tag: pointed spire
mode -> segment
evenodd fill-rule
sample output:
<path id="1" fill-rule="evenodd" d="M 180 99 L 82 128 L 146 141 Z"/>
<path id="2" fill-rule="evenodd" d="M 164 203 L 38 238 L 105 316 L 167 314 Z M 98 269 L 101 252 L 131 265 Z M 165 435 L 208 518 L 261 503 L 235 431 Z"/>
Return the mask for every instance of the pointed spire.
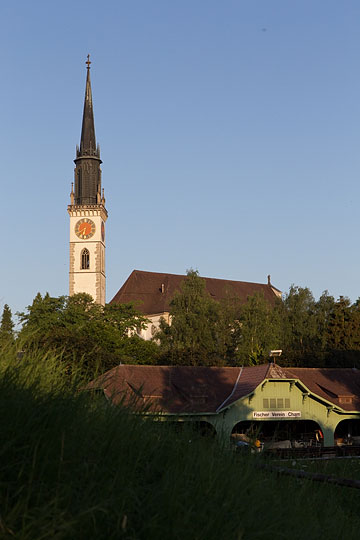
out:
<path id="1" fill-rule="evenodd" d="M 80 146 L 76 148 L 75 169 L 75 180 L 74 201 L 76 205 L 99 204 L 98 199 L 101 192 L 101 169 L 100 148 L 96 144 L 94 121 L 90 75 L 90 55 L 87 56 L 87 74 L 83 116 Z"/>
<path id="2" fill-rule="evenodd" d="M 94 155 L 98 158 L 95 134 L 93 108 L 90 75 L 90 55 L 88 54 L 86 63 L 87 65 L 87 75 L 86 84 L 84 105 L 82 127 L 80 147 L 79 156 L 90 155 Z"/>

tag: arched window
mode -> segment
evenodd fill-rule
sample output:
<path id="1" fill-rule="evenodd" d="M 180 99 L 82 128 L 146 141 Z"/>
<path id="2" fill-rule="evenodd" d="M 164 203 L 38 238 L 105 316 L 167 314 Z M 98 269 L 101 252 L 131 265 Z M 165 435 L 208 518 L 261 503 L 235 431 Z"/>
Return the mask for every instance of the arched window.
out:
<path id="1" fill-rule="evenodd" d="M 90 267 L 90 256 L 89 251 L 85 248 L 84 248 L 81 253 L 81 269 L 89 269 Z"/>

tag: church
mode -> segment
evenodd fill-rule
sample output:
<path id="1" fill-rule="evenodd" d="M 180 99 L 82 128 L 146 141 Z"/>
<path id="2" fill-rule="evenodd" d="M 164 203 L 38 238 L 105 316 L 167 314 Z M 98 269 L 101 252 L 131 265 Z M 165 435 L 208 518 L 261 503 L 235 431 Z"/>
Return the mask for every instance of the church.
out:
<path id="1" fill-rule="evenodd" d="M 70 217 L 70 257 L 69 280 L 69 295 L 84 292 L 90 294 L 97 304 L 105 305 L 106 300 L 105 277 L 105 224 L 108 216 L 105 206 L 104 190 L 101 189 L 101 168 L 100 149 L 96 143 L 90 74 L 90 62 L 88 54 L 87 67 L 87 75 L 80 146 L 76 148 L 74 183 L 71 188 L 70 201 L 68 208 L 68 213 Z"/>
<path id="2" fill-rule="evenodd" d="M 70 202 L 68 209 L 70 220 L 70 244 L 69 295 L 84 292 L 90 294 L 98 304 L 105 305 L 106 301 L 105 250 L 105 226 L 108 215 L 105 205 L 104 189 L 101 184 L 101 167 L 100 149 L 96 142 L 90 73 L 90 60 L 88 54 L 86 83 L 80 146 L 76 147 L 74 182 L 71 187 Z M 151 339 L 159 326 L 160 318 L 170 321 L 170 303 L 175 292 L 179 290 L 186 276 L 174 274 L 134 270 L 113 298 L 110 303 L 124 303 L 133 302 L 138 310 L 151 321 L 146 330 L 139 330 L 139 335 L 145 339 Z M 269 276 L 266 284 L 210 278 L 204 278 L 207 291 L 214 300 L 220 300 L 230 295 L 237 297 L 242 302 L 246 302 L 247 298 L 259 291 L 270 304 L 274 303 L 276 298 L 281 296 L 281 291 L 272 285 Z"/>
<path id="3" fill-rule="evenodd" d="M 278 433 L 286 431 L 287 448 L 314 447 L 316 452 L 324 446 L 360 444 L 360 399 L 359 395 L 360 375 L 357 369 L 282 368 L 271 363 L 257 366 L 232 367 L 119 365 L 89 384 L 88 390 L 102 391 L 106 400 L 113 403 L 134 402 L 134 396 L 149 408 L 147 414 L 153 415 L 156 420 L 191 422 L 211 430 L 224 440 L 244 438 L 253 428 L 262 433 L 264 449 L 268 439 L 273 445 Z M 105 250 L 105 226 L 108 216 L 101 181 L 101 165 L 100 150 L 96 143 L 90 74 L 90 61 L 88 55 L 86 85 L 80 145 L 76 149 L 74 181 L 72 185 L 68 210 L 70 221 L 70 248 L 69 295 L 85 292 L 91 295 L 97 304 L 106 305 Z M 186 276 L 165 273 L 134 270 L 110 302 L 115 304 L 132 302 L 150 321 L 146 330 L 139 330 L 139 336 L 148 340 L 156 333 L 161 316 L 170 323 L 170 304 L 175 292 L 179 290 Z M 282 293 L 272 284 L 269 276 L 265 284 L 209 278 L 204 278 L 207 292 L 216 301 L 231 295 L 246 303 L 247 297 L 259 291 L 271 305 Z M 307 440 L 304 432 L 311 434 Z"/>

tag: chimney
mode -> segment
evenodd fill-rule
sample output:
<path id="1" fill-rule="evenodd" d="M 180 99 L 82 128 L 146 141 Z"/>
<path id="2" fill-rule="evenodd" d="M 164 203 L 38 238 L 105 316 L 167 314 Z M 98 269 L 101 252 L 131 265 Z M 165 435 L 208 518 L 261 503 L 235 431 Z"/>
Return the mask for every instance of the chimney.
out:
<path id="1" fill-rule="evenodd" d="M 271 285 L 271 276 L 269 275 L 267 276 L 268 284 L 270 287 Z"/>
<path id="2" fill-rule="evenodd" d="M 161 293 L 164 293 L 165 291 L 165 286 L 162 282 L 161 287 Z"/>

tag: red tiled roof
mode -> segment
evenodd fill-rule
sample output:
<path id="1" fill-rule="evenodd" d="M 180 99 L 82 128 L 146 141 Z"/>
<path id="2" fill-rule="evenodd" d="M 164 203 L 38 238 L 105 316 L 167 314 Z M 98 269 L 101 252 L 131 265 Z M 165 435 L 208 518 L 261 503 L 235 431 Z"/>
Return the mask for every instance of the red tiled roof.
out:
<path id="1" fill-rule="evenodd" d="M 278 379 L 298 379 L 313 393 L 323 398 L 337 406 L 345 410 L 360 410 L 360 371 L 354 368 L 282 368 L 277 365 L 272 365 L 269 370 L 267 377 Z M 351 398 L 351 402 L 347 403 L 345 398 Z"/>
<path id="2" fill-rule="evenodd" d="M 121 403 L 123 399 L 126 404 L 134 403 L 135 407 L 148 407 L 152 411 L 159 411 L 171 414 L 192 413 L 215 413 L 219 407 L 223 408 L 252 392 L 264 379 L 268 370 L 268 364 L 259 366 L 239 368 L 240 367 L 206 367 L 121 365 L 114 368 L 88 385 L 88 389 L 103 389 L 106 397 L 114 403 Z"/>
<path id="3" fill-rule="evenodd" d="M 187 276 L 181 275 L 134 270 L 114 297 L 110 303 L 121 303 L 136 302 L 138 308 L 143 314 L 147 315 L 168 312 L 170 308 L 170 304 L 175 292 L 180 289 L 180 284 Z M 273 304 L 278 295 L 273 290 L 280 291 L 271 285 L 211 278 L 204 278 L 206 285 L 206 289 L 212 298 L 219 300 L 225 298 L 229 295 L 238 297 L 240 301 L 245 303 L 248 297 L 258 292 L 262 292 L 266 300 Z"/>

